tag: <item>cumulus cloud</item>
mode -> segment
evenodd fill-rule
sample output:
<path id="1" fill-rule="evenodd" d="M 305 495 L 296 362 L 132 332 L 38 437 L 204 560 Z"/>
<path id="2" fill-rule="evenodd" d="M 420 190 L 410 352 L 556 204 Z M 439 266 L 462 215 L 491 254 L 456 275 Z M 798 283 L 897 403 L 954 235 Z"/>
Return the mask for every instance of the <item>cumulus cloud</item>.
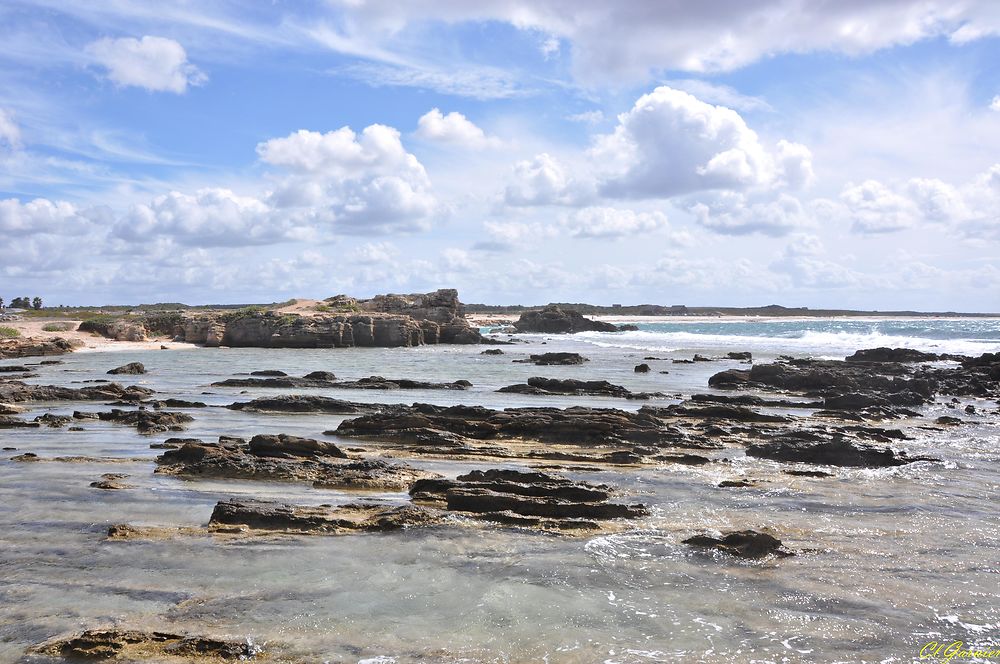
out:
<path id="1" fill-rule="evenodd" d="M 89 212 L 84 214 L 76 206 L 64 201 L 52 201 L 42 197 L 25 203 L 15 199 L 0 200 L 0 231 L 14 236 L 42 234 L 79 235 L 87 232 L 90 228 Z"/>
<path id="2" fill-rule="evenodd" d="M 517 162 L 512 169 L 511 180 L 504 191 L 504 200 L 506 204 L 513 206 L 565 205 L 576 205 L 590 197 L 587 185 L 570 176 L 564 164 L 558 159 L 547 153 L 540 153 L 532 159 Z"/>
<path id="3" fill-rule="evenodd" d="M 731 86 L 711 83 L 703 80 L 691 78 L 692 79 L 675 79 L 663 82 L 666 86 L 676 89 L 685 91 L 704 101 L 725 106 L 742 112 L 755 111 L 770 111 L 774 110 L 768 102 L 762 98 L 743 94 Z"/>
<path id="4" fill-rule="evenodd" d="M 17 124 L 14 120 L 13 113 L 6 109 L 0 107 L 0 147 L 6 145 L 7 148 L 16 149 L 21 146 L 21 135 L 20 130 Z"/>
<path id="5" fill-rule="evenodd" d="M 919 218 L 917 208 L 910 199 L 895 192 L 880 182 L 873 180 L 868 180 L 856 185 L 848 185 L 839 196 L 846 208 L 854 232 L 865 234 L 890 233 L 912 227 Z"/>
<path id="6" fill-rule="evenodd" d="M 660 212 L 636 212 L 632 210 L 607 207 L 587 207 L 574 212 L 565 217 L 562 224 L 573 238 L 603 238 L 610 239 L 655 232 L 666 229 L 668 225 L 666 216 Z"/>
<path id="7" fill-rule="evenodd" d="M 486 135 L 482 129 L 469 120 L 462 114 L 454 111 L 444 115 L 438 108 L 434 108 L 419 118 L 416 136 L 425 140 L 450 144 L 469 149 L 478 149 L 500 147 L 502 143 L 499 138 Z"/>
<path id="8" fill-rule="evenodd" d="M 347 127 L 324 133 L 301 130 L 284 137 L 269 140 L 258 145 L 257 152 L 263 162 L 287 169 L 292 174 L 280 181 L 267 200 L 276 207 L 309 215 L 317 223 L 333 225 L 339 232 L 368 234 L 425 229 L 429 222 L 429 217 L 439 210 L 438 200 L 431 192 L 430 181 L 423 166 L 414 155 L 406 151 L 395 128 L 377 124 L 368 126 L 359 134 Z"/>
<path id="9" fill-rule="evenodd" d="M 182 45 L 171 39 L 148 35 L 138 39 L 128 37 L 115 39 L 104 38 L 91 43 L 86 47 L 86 51 L 96 63 L 104 67 L 108 78 L 118 85 L 140 87 L 152 91 L 163 91 L 183 94 L 189 86 L 201 85 L 208 80 L 205 74 L 188 62 L 186 52 Z"/>
<path id="10" fill-rule="evenodd" d="M 725 192 L 695 201 L 689 208 L 698 224 L 717 233 L 727 235 L 744 235 L 757 234 L 775 237 L 786 235 L 794 231 L 809 227 L 815 223 L 809 210 L 796 198 L 787 194 L 780 194 L 772 200 L 752 201 L 743 193 Z"/>
<path id="11" fill-rule="evenodd" d="M 783 141 L 778 147 L 777 160 L 762 144 L 758 136 L 735 110 L 706 103 L 684 91 L 662 86 L 639 98 L 628 112 L 619 115 L 619 123 L 612 134 L 598 137 L 590 156 L 601 171 L 601 192 L 608 196 L 634 198 L 665 198 L 699 191 L 724 189 L 737 190 L 774 185 L 781 180 L 800 186 L 808 183 L 812 173 L 811 155 L 805 147 Z"/>
<path id="12" fill-rule="evenodd" d="M 861 275 L 839 264 L 822 258 L 825 251 L 822 241 L 814 235 L 798 235 L 787 245 L 778 259 L 771 263 L 769 267 L 772 271 L 786 275 L 790 278 L 794 286 L 814 288 L 844 288 L 858 285 L 862 279 Z"/>
<path id="13" fill-rule="evenodd" d="M 990 105 L 990 109 L 994 111 L 1000 112 L 1000 95 L 997 95 L 992 98 Z"/>
<path id="14" fill-rule="evenodd" d="M 278 220 L 271 207 L 257 198 L 238 195 L 227 189 L 206 188 L 197 191 L 194 195 L 172 192 L 156 197 L 148 204 L 135 205 L 117 221 L 113 229 L 114 236 L 130 242 L 145 242 L 160 237 L 170 238 L 183 244 L 221 246 L 240 246 L 268 243 L 290 238 L 295 228 L 292 224 Z"/>

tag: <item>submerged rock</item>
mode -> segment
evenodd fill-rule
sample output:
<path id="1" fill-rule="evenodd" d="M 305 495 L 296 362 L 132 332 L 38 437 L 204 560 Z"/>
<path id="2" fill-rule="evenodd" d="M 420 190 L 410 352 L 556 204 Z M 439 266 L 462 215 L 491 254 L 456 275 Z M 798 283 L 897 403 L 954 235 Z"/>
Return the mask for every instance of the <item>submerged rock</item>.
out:
<path id="1" fill-rule="evenodd" d="M 380 411 L 383 407 L 376 404 L 371 404 L 352 402 L 320 396 L 302 395 L 282 395 L 273 397 L 263 397 L 247 402 L 236 402 L 225 407 L 232 410 L 245 410 L 251 412 L 281 412 L 304 413 L 348 414 L 356 414 Z"/>
<path id="2" fill-rule="evenodd" d="M 195 420 L 191 416 L 183 413 L 159 410 L 148 410 L 143 407 L 136 410 L 129 410 L 113 409 L 107 412 L 96 413 L 97 418 L 103 421 L 108 421 L 135 426 L 140 434 L 147 434 L 168 431 L 179 431 L 184 429 L 186 424 Z M 78 415 L 94 415 L 92 414 L 74 413 L 74 418 Z"/>
<path id="3" fill-rule="evenodd" d="M 751 530 L 745 530 L 726 533 L 721 539 L 706 535 L 699 535 L 683 540 L 684 544 L 699 547 L 715 549 L 742 558 L 755 559 L 765 557 L 769 555 L 790 556 L 795 554 L 782 548 L 782 541 L 770 535 Z"/>
<path id="4" fill-rule="evenodd" d="M 116 383 L 108 383 L 80 388 L 71 388 L 47 385 L 30 385 L 17 381 L 0 382 L 0 402 L 7 403 L 17 403 L 31 401 L 108 401 L 112 400 L 129 401 L 138 401 L 146 398 L 153 394 L 152 390 L 138 386 L 131 386 L 125 387 Z"/>

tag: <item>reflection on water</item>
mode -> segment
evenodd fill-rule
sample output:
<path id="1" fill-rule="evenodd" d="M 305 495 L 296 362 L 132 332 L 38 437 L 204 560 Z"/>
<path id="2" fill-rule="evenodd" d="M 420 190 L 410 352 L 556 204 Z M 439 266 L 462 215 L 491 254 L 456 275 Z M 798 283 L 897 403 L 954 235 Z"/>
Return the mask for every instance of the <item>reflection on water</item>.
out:
<path id="1" fill-rule="evenodd" d="M 26 646 L 64 632 L 109 623 L 248 638 L 277 645 L 290 660 L 349 661 L 643 662 L 656 661 L 910 661 L 929 639 L 989 643 L 1000 630 L 1000 521 L 997 512 L 1000 431 L 987 415 L 971 426 L 945 432 L 925 432 L 908 447 L 947 460 L 882 471 L 838 470 L 836 478 L 814 479 L 783 476 L 775 464 L 745 458 L 733 449 L 731 466 L 580 473 L 577 478 L 613 484 L 653 507 L 652 514 L 632 531 L 581 539 L 509 530 L 481 530 L 462 523 L 406 533 L 222 542 L 203 536 L 151 542 L 103 542 L 108 524 L 202 525 L 218 500 L 235 495 L 255 495 L 311 504 L 345 502 L 350 495 L 290 484 L 184 480 L 153 475 L 155 451 L 147 446 L 168 436 L 141 437 L 130 428 L 85 420 L 83 432 L 49 429 L 3 432 L 3 442 L 19 448 L 0 457 L 0 661 L 18 661 Z M 295 376 L 324 368 L 346 379 L 372 375 L 440 380 L 470 379 L 477 386 L 468 392 L 311 391 L 352 400 L 480 404 L 494 406 L 587 404 L 637 409 L 637 402 L 495 394 L 495 388 L 537 375 L 607 379 L 636 391 L 703 392 L 707 376 L 732 362 L 685 365 L 657 362 L 649 375 L 632 372 L 644 351 L 593 346 L 594 338 L 552 339 L 532 335 L 532 344 L 505 347 L 506 356 L 480 356 L 480 348 L 317 351 L 214 350 L 70 355 L 62 366 L 46 367 L 35 382 L 61 384 L 104 377 L 104 371 L 127 361 L 143 361 L 150 374 L 123 378 L 174 396 L 218 405 L 251 398 L 236 388 L 210 388 L 210 382 L 254 369 L 281 369 Z M 186 434 L 209 440 L 221 434 L 280 432 L 317 437 L 344 418 L 329 416 L 262 416 L 214 408 L 191 412 L 196 419 Z M 782 560 L 743 562 L 692 550 L 679 543 L 694 531 L 768 527 L 801 554 Z M 592 358 L 584 367 L 535 367 L 510 360 L 544 350 L 578 350 Z M 13 463 L 6 459 L 25 450 L 45 456 L 78 455 L 111 459 L 86 463 Z M 135 490 L 103 493 L 87 486 L 105 472 L 128 473 Z M 419 459 L 411 463 L 453 476 L 483 465 Z M 756 489 L 718 489 L 716 483 L 740 474 L 762 480 Z M 65 404 L 36 407 L 32 413 L 100 409 L 100 405 Z M 721 353 L 707 341 L 690 352 Z M 405 494 L 381 494 L 374 498 L 402 502 Z"/>

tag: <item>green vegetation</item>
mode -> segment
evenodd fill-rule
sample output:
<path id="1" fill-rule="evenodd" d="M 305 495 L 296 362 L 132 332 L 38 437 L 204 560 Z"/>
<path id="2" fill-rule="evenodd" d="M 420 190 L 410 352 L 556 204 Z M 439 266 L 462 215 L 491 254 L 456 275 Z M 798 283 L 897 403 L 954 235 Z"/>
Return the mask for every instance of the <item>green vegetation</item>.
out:
<path id="1" fill-rule="evenodd" d="M 17 329 L 7 326 L 0 326 L 0 339 L 12 339 L 20 337 L 20 333 Z"/>
<path id="2" fill-rule="evenodd" d="M 42 330 L 48 332 L 64 332 L 73 330 L 75 326 L 71 323 L 67 322 L 59 322 L 55 323 L 50 323 L 43 325 Z"/>

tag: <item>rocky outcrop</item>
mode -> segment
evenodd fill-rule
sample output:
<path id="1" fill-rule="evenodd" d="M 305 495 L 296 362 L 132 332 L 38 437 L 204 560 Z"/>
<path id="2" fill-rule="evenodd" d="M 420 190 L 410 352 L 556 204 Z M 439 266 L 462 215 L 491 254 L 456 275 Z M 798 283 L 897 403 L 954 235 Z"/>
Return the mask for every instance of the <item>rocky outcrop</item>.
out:
<path id="1" fill-rule="evenodd" d="M 59 337 L 48 339 L 28 338 L 6 339 L 0 340 L 0 360 L 29 357 L 58 355 L 68 353 L 84 345 L 83 341 L 75 340 L 69 340 Z"/>
<path id="2" fill-rule="evenodd" d="M 132 362 L 107 371 L 107 374 L 112 375 L 136 375 L 145 374 L 146 370 L 143 364 L 139 362 Z"/>
<path id="3" fill-rule="evenodd" d="M 313 413 L 342 414 L 349 415 L 376 412 L 384 408 L 379 405 L 346 401 L 322 396 L 298 395 L 281 395 L 279 396 L 258 398 L 248 402 L 239 402 L 231 404 L 225 407 L 232 410 L 245 410 L 249 412 L 276 413 Z"/>
<path id="4" fill-rule="evenodd" d="M 249 441 L 222 437 L 218 443 L 206 443 L 199 441 L 185 441 L 179 448 L 167 451 L 157 459 L 157 473 L 173 475 L 273 481 L 309 482 L 318 488 L 356 490 L 401 491 L 419 479 L 439 476 L 401 463 L 389 463 L 380 459 L 347 460 L 347 455 L 333 443 L 280 434 L 255 436 Z"/>
<path id="5" fill-rule="evenodd" d="M 571 352 L 550 352 L 552 353 L 534 354 L 530 355 L 529 358 L 521 360 L 514 360 L 515 363 L 528 363 L 540 366 L 561 365 L 581 365 L 589 359 L 577 353 Z"/>
<path id="6" fill-rule="evenodd" d="M 618 328 L 612 324 L 586 318 L 577 311 L 564 309 L 554 305 L 550 305 L 544 309 L 524 312 L 513 325 L 519 333 L 574 333 L 590 331 L 609 332 L 617 332 Z"/>
<path id="7" fill-rule="evenodd" d="M 414 500 L 443 506 L 449 511 L 467 513 L 478 518 L 510 525 L 560 529 L 597 528 L 595 521 L 614 519 L 634 519 L 649 514 L 645 506 L 609 502 L 612 492 L 609 486 L 574 481 L 548 473 L 495 469 L 474 471 L 451 480 L 424 480 L 414 483 L 409 492 Z"/>
<path id="8" fill-rule="evenodd" d="M 663 397 L 663 393 L 635 393 L 622 386 L 605 381 L 585 381 L 573 379 L 558 379 L 539 377 L 528 378 L 527 384 L 518 384 L 500 388 L 497 392 L 536 395 L 606 396 L 633 399 L 646 399 Z"/>
<path id="9" fill-rule="evenodd" d="M 757 559 L 772 555 L 784 557 L 795 554 L 784 549 L 780 540 L 770 535 L 751 530 L 745 530 L 726 533 L 720 538 L 713 537 L 708 535 L 699 535 L 684 539 L 683 543 L 692 546 L 717 550 L 740 558 Z"/>
<path id="10" fill-rule="evenodd" d="M 319 388 L 387 390 L 406 389 L 462 390 L 472 386 L 469 381 L 461 380 L 448 383 L 439 383 L 407 379 L 389 379 L 379 376 L 372 376 L 354 381 L 337 381 L 331 372 L 315 372 L 300 378 L 292 376 L 260 378 L 234 378 L 213 383 L 212 387 L 250 387 L 273 388 Z"/>
<path id="11" fill-rule="evenodd" d="M 153 394 L 152 390 L 138 386 L 130 386 L 126 387 L 116 383 L 108 383 L 80 388 L 74 388 L 46 385 L 30 385 L 17 381 L 0 382 L 0 403 L 14 403 L 36 401 L 99 401 L 103 400 L 138 401 L 146 398 Z"/>
<path id="12" fill-rule="evenodd" d="M 308 316 L 250 309 L 222 314 L 204 315 L 187 320 L 179 329 L 179 340 L 213 346 L 284 348 L 403 347 L 431 344 L 477 344 L 483 342 L 480 333 L 465 321 L 457 290 L 444 289 L 432 293 L 416 295 L 385 295 L 366 300 L 344 300 L 337 298 L 328 308 L 343 308 L 346 312 Z"/>
<path id="13" fill-rule="evenodd" d="M 193 421 L 192 417 L 183 413 L 159 410 L 148 410 L 143 407 L 136 410 L 129 410 L 113 409 L 107 412 L 95 413 L 98 419 L 137 427 L 139 434 L 149 434 L 170 431 L 180 431 L 184 429 L 186 424 Z M 88 413 L 74 412 L 74 419 L 91 419 L 94 413 Z"/>
<path id="14" fill-rule="evenodd" d="M 846 362 L 874 362 L 878 363 L 893 362 L 926 362 L 939 360 L 940 356 L 936 354 L 923 352 L 916 349 L 879 347 L 879 348 L 859 350 L 846 358 Z"/>
<path id="15" fill-rule="evenodd" d="M 787 435 L 780 439 L 748 445 L 746 452 L 747 456 L 785 462 L 795 462 L 848 467 L 886 467 L 899 466 L 919 461 L 939 461 L 930 457 L 912 456 L 888 448 L 866 445 L 844 437 L 834 437 L 825 441 Z"/>
<path id="16" fill-rule="evenodd" d="M 219 502 L 214 509 L 209 522 L 209 527 L 242 526 L 254 530 L 259 530 L 316 534 L 343 534 L 353 532 L 381 532 L 398 530 L 409 527 L 433 525 L 441 520 L 439 514 L 415 505 L 393 506 L 359 503 L 335 507 L 325 506 L 301 506 L 248 498 L 235 498 Z"/>

